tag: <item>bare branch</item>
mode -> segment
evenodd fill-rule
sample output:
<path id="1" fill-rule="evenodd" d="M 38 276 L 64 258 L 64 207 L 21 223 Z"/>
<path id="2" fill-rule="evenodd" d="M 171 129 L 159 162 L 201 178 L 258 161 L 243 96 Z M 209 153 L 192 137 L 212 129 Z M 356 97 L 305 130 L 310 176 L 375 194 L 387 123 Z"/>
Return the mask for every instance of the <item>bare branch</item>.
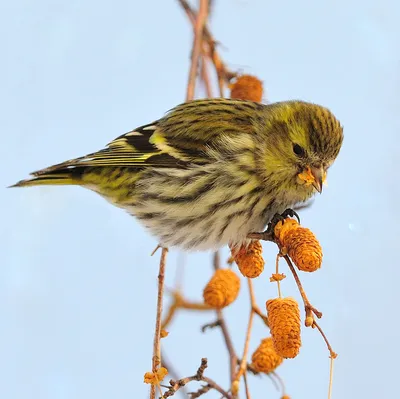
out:
<path id="1" fill-rule="evenodd" d="M 219 97 L 224 97 L 224 85 L 237 75 L 236 73 L 229 70 L 226 66 L 216 49 L 216 41 L 212 35 L 206 24 L 204 27 L 203 35 L 206 45 L 204 49 L 212 62 L 216 71 L 218 80 L 219 92 Z M 178 0 L 180 4 L 186 13 L 192 24 L 195 30 L 196 13 L 189 4 L 186 0 Z"/>
<path id="2" fill-rule="evenodd" d="M 178 377 L 178 375 L 176 371 L 173 366 L 173 364 L 169 362 L 166 358 L 166 357 L 162 350 L 162 366 L 166 368 L 168 370 L 168 374 L 174 378 L 172 379 L 177 379 Z M 185 388 L 186 387 L 181 387 L 183 388 L 179 391 L 182 396 L 182 397 L 186 398 L 189 393 Z"/>
<path id="3" fill-rule="evenodd" d="M 319 318 L 323 317 L 322 316 L 322 313 L 317 310 L 314 306 L 312 306 L 302 286 L 301 282 L 291 261 L 288 255 L 284 255 L 283 257 L 286 261 L 294 277 L 295 281 L 297 285 L 305 307 L 306 313 L 310 310 Z"/>
<path id="4" fill-rule="evenodd" d="M 189 392 L 188 396 L 189 394 L 190 399 L 195 399 L 201 396 L 211 390 L 212 388 L 209 384 L 202 386 L 198 391 L 194 392 Z"/>
<path id="5" fill-rule="evenodd" d="M 153 347 L 152 368 L 152 372 L 156 373 L 158 368 L 161 363 L 161 347 L 160 342 L 161 324 L 162 310 L 164 290 L 164 282 L 166 262 L 166 258 L 168 250 L 167 248 L 162 248 L 160 260 L 158 279 L 158 290 L 157 303 L 156 322 L 155 327 Z M 155 399 L 156 391 L 156 386 L 152 384 L 150 392 L 150 399 Z"/>
<path id="6" fill-rule="evenodd" d="M 235 377 L 234 382 L 235 383 L 239 384 L 240 379 L 247 371 L 247 358 L 252 329 L 254 317 L 255 311 L 254 313 L 254 308 L 257 306 L 252 281 L 250 278 L 247 278 L 248 285 L 251 305 L 249 318 L 246 335 L 243 353 L 241 361 L 239 370 Z"/>
<path id="7" fill-rule="evenodd" d="M 235 375 L 236 366 L 238 357 L 237 357 L 233 344 L 230 334 L 221 310 L 217 310 L 217 314 L 219 323 L 224 339 L 229 356 L 230 360 L 230 370 L 231 382 L 233 382 Z"/>
<path id="8" fill-rule="evenodd" d="M 205 54 L 204 50 L 203 49 L 203 54 L 201 60 L 201 79 L 203 84 L 205 88 L 206 94 L 208 98 L 212 98 L 213 97 L 213 93 L 209 74 L 208 65 L 208 60 Z"/>
<path id="9" fill-rule="evenodd" d="M 230 362 L 230 370 L 231 384 L 235 377 L 237 362 L 238 357 L 237 356 L 233 344 L 228 328 L 223 315 L 222 310 L 218 309 L 220 310 L 216 310 L 217 316 L 217 321 L 213 325 L 218 325 L 221 329 L 229 356 Z M 213 266 L 216 271 L 220 268 L 220 256 L 218 251 L 216 251 L 213 256 Z M 208 327 L 212 327 L 209 324 Z"/>
<path id="10" fill-rule="evenodd" d="M 200 5 L 198 14 L 196 20 L 194 32 L 193 48 L 192 49 L 191 64 L 189 74 L 187 90 L 186 101 L 194 100 L 195 87 L 196 79 L 199 67 L 199 63 L 200 57 L 202 51 L 202 47 L 204 27 L 206 23 L 208 15 L 208 0 L 200 0 Z"/>
<path id="11" fill-rule="evenodd" d="M 203 381 L 207 383 L 206 387 L 201 388 L 200 391 L 195 392 L 190 394 L 192 398 L 196 398 L 207 392 L 211 389 L 215 389 L 216 390 L 223 395 L 224 398 L 228 399 L 232 399 L 231 395 L 223 389 L 215 382 L 211 379 L 204 376 L 204 372 L 208 365 L 206 358 L 202 358 L 201 363 L 195 375 L 183 378 L 177 381 L 173 380 L 170 381 L 170 386 L 167 390 L 162 397 L 164 399 L 172 396 L 183 387 L 187 384 L 192 381 Z"/>

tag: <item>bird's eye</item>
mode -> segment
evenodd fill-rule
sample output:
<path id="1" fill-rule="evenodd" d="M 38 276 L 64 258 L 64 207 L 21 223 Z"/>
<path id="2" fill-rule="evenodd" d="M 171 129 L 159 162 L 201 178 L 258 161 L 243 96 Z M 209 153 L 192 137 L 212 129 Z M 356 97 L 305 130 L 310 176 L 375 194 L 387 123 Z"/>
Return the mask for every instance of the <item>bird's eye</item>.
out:
<path id="1" fill-rule="evenodd" d="M 295 154 L 299 157 L 304 157 L 305 153 L 305 151 L 300 145 L 296 144 L 293 145 L 293 150 Z"/>

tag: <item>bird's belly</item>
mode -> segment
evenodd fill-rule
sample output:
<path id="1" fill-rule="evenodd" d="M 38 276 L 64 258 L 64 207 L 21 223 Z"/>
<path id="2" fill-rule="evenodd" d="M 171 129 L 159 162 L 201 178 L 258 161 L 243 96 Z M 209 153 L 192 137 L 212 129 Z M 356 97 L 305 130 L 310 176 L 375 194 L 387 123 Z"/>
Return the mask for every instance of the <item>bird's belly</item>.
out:
<path id="1" fill-rule="evenodd" d="M 275 213 L 280 213 L 291 205 L 270 188 L 260 185 L 260 181 L 237 172 L 230 176 L 221 172 L 221 167 L 200 172 L 196 170 L 183 171 L 173 170 L 160 170 L 147 172 L 133 185 L 129 183 L 129 188 L 117 185 L 103 190 L 87 185 L 87 187 L 95 190 L 111 202 L 127 211 L 138 219 L 158 240 L 160 245 L 168 247 L 177 247 L 188 250 L 214 250 L 227 244 L 240 245 L 246 242 L 249 233 L 262 231 Z"/>
<path id="2" fill-rule="evenodd" d="M 139 220 L 159 241 L 160 245 L 168 247 L 177 247 L 188 250 L 214 250 L 228 244 L 239 245 L 248 242 L 247 237 L 248 233 L 263 231 L 265 226 L 276 212 L 281 212 L 286 208 L 277 206 L 275 201 L 271 200 L 271 196 L 266 196 L 261 191 L 253 194 L 241 195 L 237 191 L 231 195 L 230 199 L 222 200 L 211 191 L 188 203 L 182 203 L 178 197 L 176 202 L 161 203 L 156 198 L 139 203 L 137 202 L 131 206 L 125 206 L 125 209 Z"/>
<path id="3" fill-rule="evenodd" d="M 230 213 L 221 211 L 209 215 L 205 214 L 195 218 L 180 217 L 179 215 L 171 216 L 162 212 L 158 209 L 150 209 L 146 214 L 151 216 L 144 217 L 135 206 L 125 209 L 139 220 L 154 236 L 158 238 L 160 245 L 167 247 L 178 247 L 187 250 L 214 250 L 228 244 L 238 245 L 245 244 L 247 235 L 251 232 L 255 232 L 262 231 L 265 225 L 265 215 L 259 214 L 251 214 L 247 212 L 234 212 Z M 274 214 L 275 212 L 267 212 Z"/>
<path id="4" fill-rule="evenodd" d="M 232 203 L 219 207 L 205 196 L 197 200 L 189 206 L 183 206 L 179 202 L 162 205 L 156 201 L 148 201 L 141 205 L 136 204 L 125 209 L 136 218 L 159 240 L 159 244 L 166 247 L 177 247 L 187 250 L 214 250 L 229 244 L 239 246 L 250 242 L 247 238 L 249 233 L 262 231 L 276 213 L 281 213 L 294 204 L 272 198 L 262 193 L 254 195 L 250 194 L 241 198 L 233 195 Z"/>

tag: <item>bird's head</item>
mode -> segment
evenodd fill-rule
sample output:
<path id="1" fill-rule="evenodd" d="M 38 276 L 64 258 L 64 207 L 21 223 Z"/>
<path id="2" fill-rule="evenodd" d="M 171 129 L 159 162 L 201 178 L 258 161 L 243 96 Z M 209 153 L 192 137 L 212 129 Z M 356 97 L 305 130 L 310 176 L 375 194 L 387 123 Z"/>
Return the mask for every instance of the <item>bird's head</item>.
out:
<path id="1" fill-rule="evenodd" d="M 281 163 L 281 178 L 287 180 L 289 184 L 299 184 L 311 191 L 313 186 L 318 192 L 322 192 L 322 186 L 326 178 L 327 171 L 339 153 L 343 139 L 343 129 L 339 122 L 329 110 L 321 106 L 300 101 L 289 101 L 274 104 L 273 113 L 275 114 L 270 127 L 276 132 L 271 136 L 274 143 L 270 143 L 272 149 L 268 155 L 272 157 L 275 164 Z"/>

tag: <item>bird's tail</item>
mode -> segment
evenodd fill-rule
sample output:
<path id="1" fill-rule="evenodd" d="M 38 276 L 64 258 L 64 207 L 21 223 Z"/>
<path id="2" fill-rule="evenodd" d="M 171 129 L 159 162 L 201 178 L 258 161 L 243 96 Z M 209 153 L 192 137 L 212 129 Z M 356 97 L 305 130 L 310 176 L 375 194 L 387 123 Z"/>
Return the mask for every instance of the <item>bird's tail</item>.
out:
<path id="1" fill-rule="evenodd" d="M 62 167 L 58 168 L 54 167 L 49 168 L 45 169 L 32 173 L 32 177 L 28 179 L 22 180 L 9 187 L 26 187 L 40 185 L 77 185 L 81 184 L 81 179 L 84 167 Z"/>

